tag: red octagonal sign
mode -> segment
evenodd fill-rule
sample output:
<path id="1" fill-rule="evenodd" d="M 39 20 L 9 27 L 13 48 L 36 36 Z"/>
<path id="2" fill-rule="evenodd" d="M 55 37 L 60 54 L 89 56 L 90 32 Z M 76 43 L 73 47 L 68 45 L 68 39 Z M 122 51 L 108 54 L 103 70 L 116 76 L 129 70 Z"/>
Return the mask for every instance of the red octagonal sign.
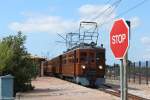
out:
<path id="1" fill-rule="evenodd" d="M 128 49 L 129 45 L 129 28 L 125 20 L 123 19 L 119 19 L 115 21 L 112 27 L 110 34 L 110 46 L 113 53 L 116 59 L 123 59 Z"/>

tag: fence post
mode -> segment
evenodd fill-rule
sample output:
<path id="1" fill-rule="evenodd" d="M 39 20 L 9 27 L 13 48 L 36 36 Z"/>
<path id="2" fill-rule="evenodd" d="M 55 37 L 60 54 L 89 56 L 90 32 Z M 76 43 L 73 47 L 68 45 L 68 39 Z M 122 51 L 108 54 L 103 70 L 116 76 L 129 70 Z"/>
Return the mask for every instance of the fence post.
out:
<path id="1" fill-rule="evenodd" d="M 119 75 L 120 77 L 120 66 L 118 64 L 117 66 L 117 80 L 121 79 L 118 77 Z"/>
<path id="2" fill-rule="evenodd" d="M 108 71 L 109 69 L 109 79 L 111 79 L 111 70 L 110 65 Z"/>
<path id="3" fill-rule="evenodd" d="M 146 83 L 148 86 L 148 77 L 149 79 L 148 74 L 148 61 L 146 61 Z"/>
<path id="4" fill-rule="evenodd" d="M 138 72 L 139 76 L 139 84 L 141 84 L 141 61 L 139 61 L 139 74 Z"/>
<path id="5" fill-rule="evenodd" d="M 114 73 L 114 81 L 115 79 L 115 72 L 116 74 L 115 69 L 115 62 L 114 64 L 114 69 L 113 67 Z"/>
<path id="6" fill-rule="evenodd" d="M 134 84 L 135 82 L 135 72 L 136 74 L 135 67 L 135 61 L 133 64 L 133 72 Z"/>
<path id="7" fill-rule="evenodd" d="M 131 66 L 129 61 L 128 65 L 127 69 L 128 67 L 128 79 L 130 83 L 130 74 Z"/>

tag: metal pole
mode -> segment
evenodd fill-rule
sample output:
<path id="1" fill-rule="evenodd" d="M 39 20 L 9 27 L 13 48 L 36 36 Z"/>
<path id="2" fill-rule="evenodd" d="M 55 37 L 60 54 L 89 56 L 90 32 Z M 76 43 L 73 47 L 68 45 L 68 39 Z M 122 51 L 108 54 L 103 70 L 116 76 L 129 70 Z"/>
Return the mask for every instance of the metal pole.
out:
<path id="1" fill-rule="evenodd" d="M 127 70 L 127 53 L 124 58 L 125 59 L 121 59 L 121 63 L 120 72 L 120 88 L 121 96 L 121 100 L 128 100 L 127 93 L 127 87 L 128 89 L 127 80 L 127 72 L 126 74 Z"/>
<path id="2" fill-rule="evenodd" d="M 127 69 L 128 65 L 127 67 L 128 63 L 128 51 L 127 51 L 124 57 L 122 63 L 123 61 L 123 74 L 122 72 L 123 76 L 123 80 L 122 78 L 123 82 L 123 85 L 122 83 L 123 87 L 123 92 L 122 90 L 123 94 L 122 92 L 123 96 L 121 100 L 128 100 L 128 94 L 127 96 L 128 90 L 127 77 Z M 131 34 L 130 29 L 130 21 L 126 21 L 126 22 L 129 27 L 129 41 L 131 38 L 131 37 L 130 34 L 131 36 L 130 32 Z M 130 45 L 130 41 L 129 42 Z"/>
<path id="3" fill-rule="evenodd" d="M 124 90 L 123 88 L 124 96 L 123 94 L 124 98 L 123 100 L 127 100 L 128 99 L 127 96 L 127 87 L 128 89 L 127 80 L 127 66 L 128 68 L 127 63 L 128 55 L 126 54 L 124 59 L 123 60 L 123 64 L 124 74 L 123 72 L 124 76 L 123 74 L 124 78 Z"/>
<path id="4" fill-rule="evenodd" d="M 123 74 L 124 70 L 123 65 L 123 59 L 121 59 L 120 74 L 120 94 L 121 100 L 125 100 L 123 99 L 124 95 L 123 91 L 124 85 L 124 79 Z"/>
<path id="5" fill-rule="evenodd" d="M 141 69 L 141 61 L 139 61 L 139 74 L 138 72 L 139 76 L 139 84 L 141 84 L 141 72 L 142 74 Z"/>

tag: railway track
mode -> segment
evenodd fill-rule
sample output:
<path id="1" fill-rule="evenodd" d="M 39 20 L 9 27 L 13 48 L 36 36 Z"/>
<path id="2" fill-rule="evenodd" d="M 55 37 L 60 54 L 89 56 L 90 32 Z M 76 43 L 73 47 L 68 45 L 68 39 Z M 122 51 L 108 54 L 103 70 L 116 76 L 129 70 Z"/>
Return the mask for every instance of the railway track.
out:
<path id="1" fill-rule="evenodd" d="M 98 89 L 105 92 L 106 93 L 108 93 L 115 96 L 120 97 L 120 91 L 116 89 L 114 89 L 110 86 L 108 85 L 104 85 L 104 87 Z M 128 93 L 128 100 L 150 100 L 139 96 L 138 96 Z"/>
<path id="2" fill-rule="evenodd" d="M 116 89 L 111 86 L 107 84 L 102 84 L 104 85 L 100 88 L 98 89 L 101 91 L 105 91 L 103 92 L 108 93 L 115 96 L 120 97 L 120 90 Z M 128 93 L 128 100 L 150 100 L 145 98 L 129 93 Z M 88 87 L 90 88 L 97 89 L 96 87 Z M 71 80 L 70 82 L 72 82 Z M 68 79 L 68 81 L 69 81 L 69 80 Z M 73 83 L 74 83 L 74 82 L 73 81 Z"/>

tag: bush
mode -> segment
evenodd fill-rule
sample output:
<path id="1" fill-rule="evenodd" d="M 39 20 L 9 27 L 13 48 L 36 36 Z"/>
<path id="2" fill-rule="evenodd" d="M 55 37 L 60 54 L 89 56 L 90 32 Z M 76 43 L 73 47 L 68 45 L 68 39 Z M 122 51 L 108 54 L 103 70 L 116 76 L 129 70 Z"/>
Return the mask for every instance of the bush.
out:
<path id="1" fill-rule="evenodd" d="M 3 75 L 10 74 L 14 76 L 15 77 L 14 80 L 15 93 L 19 91 L 25 91 L 29 89 L 33 89 L 33 87 L 31 85 L 31 79 L 36 77 L 37 75 L 38 68 L 37 67 L 30 58 L 30 54 L 27 51 L 24 45 L 26 38 L 21 32 L 18 32 L 18 34 L 14 36 L 9 36 L 5 38 L 3 38 L 0 42 L 0 74 Z"/>

